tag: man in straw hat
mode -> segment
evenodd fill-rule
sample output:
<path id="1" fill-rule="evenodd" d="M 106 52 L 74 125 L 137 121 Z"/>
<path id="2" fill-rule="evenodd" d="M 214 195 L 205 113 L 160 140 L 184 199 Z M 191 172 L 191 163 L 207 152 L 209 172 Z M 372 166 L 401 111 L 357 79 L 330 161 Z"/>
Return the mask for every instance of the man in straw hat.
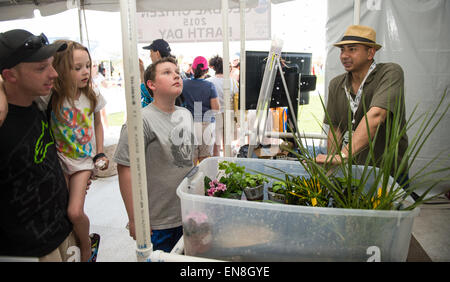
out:
<path id="1" fill-rule="evenodd" d="M 340 59 L 346 73 L 340 75 L 331 80 L 329 87 L 327 110 L 331 120 L 328 120 L 326 116 L 324 122 L 334 129 L 339 144 L 335 144 L 330 128 L 328 135 L 328 154 L 336 153 L 337 146 L 342 147 L 342 157 L 347 158 L 349 153 L 348 118 L 348 111 L 351 110 L 352 140 L 352 154 L 357 163 L 364 165 L 369 153 L 369 138 L 373 138 L 379 126 L 374 148 L 375 158 L 378 162 L 385 149 L 386 137 L 385 122 L 388 114 L 392 116 L 399 102 L 402 110 L 400 118 L 402 128 L 405 124 L 404 83 L 404 76 L 402 68 L 398 65 L 393 63 L 375 63 L 374 55 L 382 46 L 376 42 L 376 31 L 369 27 L 360 25 L 351 25 L 346 31 L 341 41 L 333 45 L 341 49 Z M 399 143 L 398 162 L 399 164 L 408 145 L 408 139 L 405 133 Z M 323 163 L 327 161 L 327 155 L 316 156 L 317 163 Z M 339 164 L 342 160 L 338 154 L 332 159 Z M 401 179 L 406 182 L 405 177 Z M 407 171 L 403 174 L 407 176 Z"/>

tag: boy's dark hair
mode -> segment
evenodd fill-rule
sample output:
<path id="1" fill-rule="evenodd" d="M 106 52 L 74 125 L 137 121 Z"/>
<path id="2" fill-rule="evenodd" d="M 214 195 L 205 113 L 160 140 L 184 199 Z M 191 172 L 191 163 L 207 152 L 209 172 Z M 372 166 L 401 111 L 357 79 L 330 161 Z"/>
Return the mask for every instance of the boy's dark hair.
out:
<path id="1" fill-rule="evenodd" d="M 223 72 L 223 59 L 218 55 L 215 56 L 209 60 L 209 65 L 214 69 L 216 74 L 222 74 Z"/>
<path id="2" fill-rule="evenodd" d="M 168 56 L 170 57 L 165 57 L 161 59 L 156 61 L 156 62 L 149 65 L 146 69 L 144 73 L 144 83 L 146 88 L 152 97 L 153 97 L 153 93 L 151 89 L 147 86 L 147 82 L 148 80 L 153 81 L 155 80 L 156 74 L 156 69 L 157 65 L 158 65 L 165 62 L 169 62 L 175 64 L 177 67 L 178 65 L 176 59 L 172 56 Z"/>

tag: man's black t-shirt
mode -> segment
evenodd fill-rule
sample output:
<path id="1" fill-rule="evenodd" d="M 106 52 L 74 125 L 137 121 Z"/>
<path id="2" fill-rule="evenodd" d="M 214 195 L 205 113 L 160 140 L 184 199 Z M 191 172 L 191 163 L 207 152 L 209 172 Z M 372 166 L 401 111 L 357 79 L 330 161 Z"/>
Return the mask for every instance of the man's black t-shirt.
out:
<path id="1" fill-rule="evenodd" d="M 40 257 L 48 254 L 57 248 L 71 232 L 72 226 L 67 216 L 68 194 L 67 186 L 58 159 L 54 142 L 45 113 L 39 110 L 34 102 L 30 107 L 21 107 L 9 104 L 9 110 L 6 120 L 0 128 L 0 255 L 7 256 L 23 256 Z"/>

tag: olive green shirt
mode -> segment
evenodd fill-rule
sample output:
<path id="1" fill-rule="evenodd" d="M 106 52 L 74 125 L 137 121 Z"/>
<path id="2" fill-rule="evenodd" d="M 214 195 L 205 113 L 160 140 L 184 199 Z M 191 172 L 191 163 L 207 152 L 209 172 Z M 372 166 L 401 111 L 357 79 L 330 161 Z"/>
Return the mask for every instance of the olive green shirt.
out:
<path id="1" fill-rule="evenodd" d="M 355 114 L 355 123 L 352 129 L 353 133 L 364 116 L 371 107 L 379 107 L 389 111 L 391 121 L 398 104 L 400 111 L 400 119 L 401 129 L 405 126 L 406 122 L 405 115 L 404 88 L 404 74 L 402 69 L 399 65 L 392 63 L 379 63 L 367 78 L 363 87 L 362 98 L 358 108 Z M 346 73 L 333 78 L 329 85 L 327 108 L 330 120 L 325 116 L 324 123 L 331 124 L 339 129 L 343 135 L 348 129 L 348 115 L 353 116 L 349 106 L 349 102 L 344 89 L 345 84 L 353 99 L 356 95 L 351 86 L 351 73 Z M 385 149 L 386 139 L 386 120 L 380 127 L 378 131 L 374 148 L 374 154 L 377 161 L 376 167 Z M 408 146 L 408 139 L 405 133 L 399 142 L 398 157 L 398 164 L 399 164 Z M 356 155 L 356 163 L 364 165 L 369 153 L 368 146 Z M 369 165 L 375 165 L 372 161 Z"/>

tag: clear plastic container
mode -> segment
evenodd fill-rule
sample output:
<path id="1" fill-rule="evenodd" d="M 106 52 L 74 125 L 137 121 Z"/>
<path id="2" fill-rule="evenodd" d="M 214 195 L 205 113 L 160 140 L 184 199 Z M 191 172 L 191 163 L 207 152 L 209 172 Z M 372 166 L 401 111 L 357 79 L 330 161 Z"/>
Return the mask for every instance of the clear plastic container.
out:
<path id="1" fill-rule="evenodd" d="M 414 218 L 420 213 L 418 208 L 411 211 L 384 211 L 311 207 L 220 198 L 203 196 L 203 179 L 205 175 L 213 179 L 218 171 L 218 162 L 225 160 L 232 161 L 245 166 L 247 171 L 251 169 L 273 175 L 283 176 L 282 173 L 267 166 L 276 167 L 291 174 L 307 176 L 298 161 L 249 159 L 241 158 L 219 158 L 215 157 L 206 159 L 199 164 L 198 171 L 194 171 L 180 183 L 177 193 L 181 200 L 185 249 L 186 255 L 234 261 L 406 261 Z"/>

